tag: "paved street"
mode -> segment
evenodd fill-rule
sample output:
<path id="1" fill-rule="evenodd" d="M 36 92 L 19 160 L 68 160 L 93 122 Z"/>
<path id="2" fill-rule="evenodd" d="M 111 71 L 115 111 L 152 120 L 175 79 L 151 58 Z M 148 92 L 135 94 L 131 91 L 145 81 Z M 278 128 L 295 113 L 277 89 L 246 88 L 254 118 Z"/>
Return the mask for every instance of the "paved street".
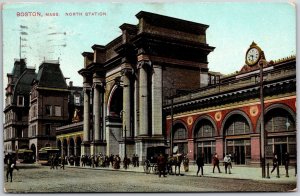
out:
<path id="1" fill-rule="evenodd" d="M 156 175 L 152 174 L 147 174 L 139 172 L 126 172 L 115 170 L 104 170 L 85 168 L 80 168 L 68 167 L 64 170 L 50 170 L 50 168 L 46 166 L 34 166 L 28 167 L 22 168 L 18 171 L 14 171 L 14 178 L 12 183 L 8 182 L 4 182 L 4 190 L 7 192 L 26 192 L 30 193 L 35 192 L 217 192 L 254 191 L 258 192 L 263 191 L 288 191 L 293 190 L 296 186 L 296 182 L 290 182 L 258 181 L 242 179 L 236 179 L 204 177 L 197 177 L 194 175 L 187 175 L 181 176 L 169 175 L 165 178 L 160 178 Z"/>

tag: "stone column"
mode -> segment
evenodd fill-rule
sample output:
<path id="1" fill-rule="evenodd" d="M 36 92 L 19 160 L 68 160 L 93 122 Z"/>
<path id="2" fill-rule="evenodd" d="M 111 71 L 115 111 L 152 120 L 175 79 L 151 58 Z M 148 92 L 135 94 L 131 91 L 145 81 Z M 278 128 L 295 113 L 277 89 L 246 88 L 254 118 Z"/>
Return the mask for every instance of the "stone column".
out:
<path id="1" fill-rule="evenodd" d="M 100 94 L 100 85 L 101 81 L 99 77 L 98 77 L 96 73 L 95 73 L 93 77 L 93 88 L 94 92 L 93 103 L 93 112 L 94 130 L 94 141 L 99 141 L 100 139 L 100 116 L 100 107 L 102 106 Z"/>
<path id="2" fill-rule="evenodd" d="M 139 135 L 139 90 L 138 92 L 139 88 L 138 78 L 137 77 L 134 83 L 134 135 L 137 136 Z"/>
<path id="3" fill-rule="evenodd" d="M 258 134 L 253 134 L 250 136 L 251 140 L 250 138 L 251 150 L 251 165 L 259 165 L 260 163 L 260 135 Z"/>
<path id="4" fill-rule="evenodd" d="M 147 136 L 148 134 L 148 92 L 147 73 L 147 67 L 149 64 L 149 63 L 145 61 L 140 61 L 139 64 L 138 69 L 139 67 L 139 125 L 139 135 L 142 136 Z"/>
<path id="5" fill-rule="evenodd" d="M 216 152 L 218 155 L 219 160 L 223 160 L 224 156 L 223 158 L 224 148 L 223 150 L 224 146 L 224 142 L 222 137 L 218 137 L 214 138 L 216 139 L 216 144 L 215 149 L 216 147 Z M 211 153 L 214 154 L 214 152 Z"/>
<path id="6" fill-rule="evenodd" d="M 157 65 L 153 65 L 152 84 L 152 128 L 152 132 L 153 136 L 162 136 L 162 70 L 161 66 Z"/>
<path id="7" fill-rule="evenodd" d="M 126 137 L 131 137 L 131 119 L 130 117 L 131 113 L 131 109 L 130 105 L 131 101 L 130 96 L 130 74 L 133 72 L 129 69 L 123 69 L 122 72 L 122 80 L 124 85 L 123 88 L 123 121 L 122 125 L 123 127 L 123 131 L 126 127 Z M 122 132 L 124 138 L 125 136 L 125 131 Z"/>
<path id="8" fill-rule="evenodd" d="M 89 141 L 89 137 L 90 121 L 90 90 L 87 88 L 85 88 L 84 91 L 84 114 L 83 118 L 84 120 L 83 124 L 84 122 L 83 129 L 83 142 L 87 142 Z"/>
<path id="9" fill-rule="evenodd" d="M 77 145 L 76 142 L 74 142 L 74 156 L 77 156 Z M 74 140 L 75 141 L 75 140 Z"/>
<path id="10" fill-rule="evenodd" d="M 194 145 L 194 139 L 188 139 L 188 152 L 187 156 L 189 159 L 190 160 L 194 160 L 194 148 L 195 150 Z"/>

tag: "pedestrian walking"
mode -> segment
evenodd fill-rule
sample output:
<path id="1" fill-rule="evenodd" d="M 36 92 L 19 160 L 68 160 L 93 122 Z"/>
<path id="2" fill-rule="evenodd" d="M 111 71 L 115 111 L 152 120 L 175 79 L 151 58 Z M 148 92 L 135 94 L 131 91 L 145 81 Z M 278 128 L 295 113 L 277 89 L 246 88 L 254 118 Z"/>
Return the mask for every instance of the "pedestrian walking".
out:
<path id="1" fill-rule="evenodd" d="M 220 173 L 221 173 L 220 169 L 219 164 L 218 154 L 216 152 L 213 157 L 212 164 L 213 162 L 213 174 L 216 166 L 217 167 L 219 172 Z"/>
<path id="2" fill-rule="evenodd" d="M 286 173 L 286 177 L 289 177 L 288 171 L 289 167 L 289 161 L 290 157 L 289 159 L 289 153 L 287 152 L 285 152 L 284 157 L 284 161 Z"/>
<path id="3" fill-rule="evenodd" d="M 8 183 L 9 177 L 10 175 L 10 182 L 12 182 L 13 174 L 13 170 L 15 169 L 19 170 L 16 165 L 16 161 L 14 160 L 10 157 L 9 157 L 7 161 L 7 171 L 6 175 L 7 181 Z"/>
<path id="4" fill-rule="evenodd" d="M 166 170 L 166 165 L 167 161 L 166 163 L 166 158 L 164 157 L 162 153 L 160 153 L 160 154 L 157 158 L 157 165 L 158 167 L 159 177 L 161 177 L 162 173 L 165 178 L 166 176 L 166 172 L 165 174 Z"/>
<path id="5" fill-rule="evenodd" d="M 139 167 L 139 157 L 137 153 L 136 156 L 136 166 Z"/>
<path id="6" fill-rule="evenodd" d="M 49 159 L 50 165 L 50 169 L 54 169 L 54 155 L 52 154 L 51 153 Z"/>
<path id="7" fill-rule="evenodd" d="M 61 167 L 64 171 L 65 162 L 65 158 L 63 154 L 61 157 Z"/>
<path id="8" fill-rule="evenodd" d="M 183 161 L 184 171 L 187 172 L 189 171 L 189 160 L 187 156 L 185 154 Z"/>
<path id="9" fill-rule="evenodd" d="M 273 168 L 271 172 L 271 173 L 275 170 L 278 165 L 278 161 L 277 154 L 274 154 L 273 161 Z"/>
<path id="10" fill-rule="evenodd" d="M 197 177 L 201 168 L 201 173 L 200 177 L 203 176 L 203 169 L 204 163 L 203 158 L 203 154 L 202 154 L 200 155 L 199 155 L 196 161 L 196 163 L 198 167 L 197 174 L 196 173 Z"/>
<path id="11" fill-rule="evenodd" d="M 127 155 L 125 155 L 123 161 L 123 165 L 124 169 L 127 169 L 128 167 L 128 162 Z"/>
<path id="12" fill-rule="evenodd" d="M 228 173 L 231 174 L 231 159 L 229 155 L 227 154 L 224 158 L 225 172 L 227 175 L 227 171 L 228 169 Z"/>

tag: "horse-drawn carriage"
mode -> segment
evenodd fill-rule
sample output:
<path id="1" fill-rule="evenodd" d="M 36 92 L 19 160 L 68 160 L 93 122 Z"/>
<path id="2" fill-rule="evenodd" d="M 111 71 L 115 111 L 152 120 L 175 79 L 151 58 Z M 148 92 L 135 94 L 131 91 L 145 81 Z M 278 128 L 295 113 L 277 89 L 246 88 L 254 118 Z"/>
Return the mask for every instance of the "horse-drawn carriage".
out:
<path id="1" fill-rule="evenodd" d="M 181 164 L 185 159 L 185 163 L 187 158 L 184 157 L 184 154 L 178 152 L 178 148 L 176 145 L 173 149 L 172 155 L 170 156 L 166 153 L 169 152 L 169 147 L 163 146 L 157 146 L 155 147 L 148 147 L 147 150 L 147 156 L 143 166 L 144 168 L 145 173 L 150 174 L 148 173 L 152 172 L 156 174 L 158 173 L 157 158 L 160 154 L 161 153 L 164 155 L 167 161 L 166 168 L 166 173 L 171 174 L 180 175 L 180 170 Z M 187 173 L 188 169 L 186 169 L 186 167 L 189 168 L 185 164 L 185 170 Z M 173 167 L 174 169 L 174 174 L 173 171 Z M 177 171 L 178 168 L 178 173 Z"/>
<path id="2" fill-rule="evenodd" d="M 163 146 L 154 146 L 152 147 L 148 147 L 147 149 L 146 160 L 145 160 L 143 165 L 144 171 L 145 173 L 149 174 L 151 171 L 156 174 L 158 173 L 157 158 L 160 154 L 161 152 L 167 159 L 167 151 L 169 147 Z"/>

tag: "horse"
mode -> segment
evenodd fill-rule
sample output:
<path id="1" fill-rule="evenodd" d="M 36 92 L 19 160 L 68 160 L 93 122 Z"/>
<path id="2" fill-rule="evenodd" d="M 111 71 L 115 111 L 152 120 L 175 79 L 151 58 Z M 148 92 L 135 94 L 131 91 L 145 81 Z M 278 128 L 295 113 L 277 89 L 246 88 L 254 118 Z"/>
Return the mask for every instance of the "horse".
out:
<path id="1" fill-rule="evenodd" d="M 174 173 L 172 171 L 172 166 L 175 166 L 175 175 L 181 175 L 180 174 L 180 169 L 183 158 L 183 154 L 177 154 L 175 155 L 174 155 L 168 158 L 167 165 L 168 169 L 168 173 L 170 174 Z M 177 166 L 178 168 L 179 173 L 177 174 Z"/>

